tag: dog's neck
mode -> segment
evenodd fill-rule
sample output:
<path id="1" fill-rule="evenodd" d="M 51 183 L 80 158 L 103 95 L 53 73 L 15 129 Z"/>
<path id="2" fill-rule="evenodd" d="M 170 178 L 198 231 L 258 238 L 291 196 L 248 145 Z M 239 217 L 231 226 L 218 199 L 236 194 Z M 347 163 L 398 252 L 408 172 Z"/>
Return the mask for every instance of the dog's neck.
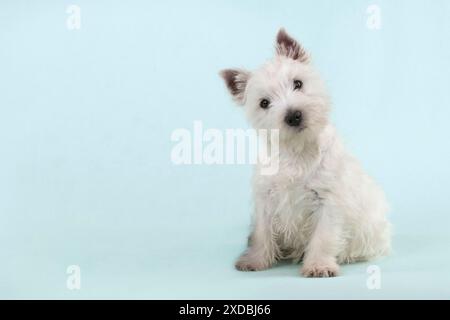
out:
<path id="1" fill-rule="evenodd" d="M 284 163 L 290 167 L 299 167 L 304 174 L 312 173 L 318 168 L 319 168 L 325 155 L 329 152 L 335 142 L 336 136 L 334 127 L 329 124 L 317 135 L 307 134 L 301 137 L 287 141 L 280 141 L 279 153 L 279 157 L 282 168 Z"/>

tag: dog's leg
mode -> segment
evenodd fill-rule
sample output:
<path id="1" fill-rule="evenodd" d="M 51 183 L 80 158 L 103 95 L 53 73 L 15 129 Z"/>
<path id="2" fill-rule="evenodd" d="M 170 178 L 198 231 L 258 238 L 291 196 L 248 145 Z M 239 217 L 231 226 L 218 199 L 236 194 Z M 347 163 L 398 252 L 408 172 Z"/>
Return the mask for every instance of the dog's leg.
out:
<path id="1" fill-rule="evenodd" d="M 249 239 L 249 245 L 246 251 L 240 256 L 235 265 L 238 270 L 245 271 L 257 271 L 269 268 L 276 260 L 277 252 L 277 248 L 272 231 L 271 219 L 269 217 L 262 215 L 256 215 L 254 228 Z"/>
<path id="2" fill-rule="evenodd" d="M 316 217 L 317 221 L 309 243 L 307 246 L 301 272 L 305 277 L 332 277 L 337 276 L 339 269 L 336 259 L 339 241 L 339 232 L 340 228 L 338 222 L 333 220 L 331 209 L 326 207 L 323 207 L 313 213 Z"/>

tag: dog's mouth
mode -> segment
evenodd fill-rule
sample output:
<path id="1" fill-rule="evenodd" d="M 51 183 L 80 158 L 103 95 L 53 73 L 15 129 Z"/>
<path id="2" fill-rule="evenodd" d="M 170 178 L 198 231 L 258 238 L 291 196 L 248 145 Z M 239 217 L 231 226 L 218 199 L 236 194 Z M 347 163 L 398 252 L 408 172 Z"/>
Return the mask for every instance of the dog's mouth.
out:
<path id="1" fill-rule="evenodd" d="M 301 132 L 305 130 L 306 128 L 307 130 L 307 126 L 302 124 L 303 125 L 297 126 L 299 127 L 285 126 L 288 130 L 290 132 L 300 133 Z"/>

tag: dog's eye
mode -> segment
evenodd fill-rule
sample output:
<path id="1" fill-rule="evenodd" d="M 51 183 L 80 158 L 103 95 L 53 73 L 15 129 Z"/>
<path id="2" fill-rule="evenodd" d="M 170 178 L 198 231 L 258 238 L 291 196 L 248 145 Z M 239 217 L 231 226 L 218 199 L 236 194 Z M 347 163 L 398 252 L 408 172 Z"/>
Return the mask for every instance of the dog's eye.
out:
<path id="1" fill-rule="evenodd" d="M 264 109 L 268 108 L 270 104 L 270 101 L 266 99 L 262 99 L 260 102 L 260 107 Z"/>
<path id="2" fill-rule="evenodd" d="M 294 90 L 300 90 L 302 88 L 303 84 L 304 83 L 300 80 L 294 80 L 293 85 L 294 83 Z"/>

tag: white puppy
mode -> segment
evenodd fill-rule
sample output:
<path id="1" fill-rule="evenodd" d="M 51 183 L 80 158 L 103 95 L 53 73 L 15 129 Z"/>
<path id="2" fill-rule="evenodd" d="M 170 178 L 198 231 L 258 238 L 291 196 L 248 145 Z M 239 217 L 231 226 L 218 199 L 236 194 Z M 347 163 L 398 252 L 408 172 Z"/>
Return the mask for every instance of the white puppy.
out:
<path id="1" fill-rule="evenodd" d="M 252 231 L 249 239 L 248 248 L 237 261 L 236 268 L 245 271 L 267 269 L 280 259 L 292 259 L 296 261 L 303 261 L 302 274 L 309 277 L 329 277 L 338 275 L 339 264 L 366 260 L 389 253 L 390 247 L 390 225 L 386 219 L 387 205 L 383 192 L 361 168 L 357 161 L 346 152 L 333 126 L 329 121 L 330 102 L 321 79 L 311 65 L 309 56 L 300 44 L 281 29 L 277 36 L 275 57 L 259 69 L 253 72 L 236 69 L 223 70 L 221 74 L 235 101 L 244 107 L 249 120 L 256 129 L 279 129 L 279 172 L 270 176 L 256 173 L 254 177 L 254 191 L 255 211 Z"/>

